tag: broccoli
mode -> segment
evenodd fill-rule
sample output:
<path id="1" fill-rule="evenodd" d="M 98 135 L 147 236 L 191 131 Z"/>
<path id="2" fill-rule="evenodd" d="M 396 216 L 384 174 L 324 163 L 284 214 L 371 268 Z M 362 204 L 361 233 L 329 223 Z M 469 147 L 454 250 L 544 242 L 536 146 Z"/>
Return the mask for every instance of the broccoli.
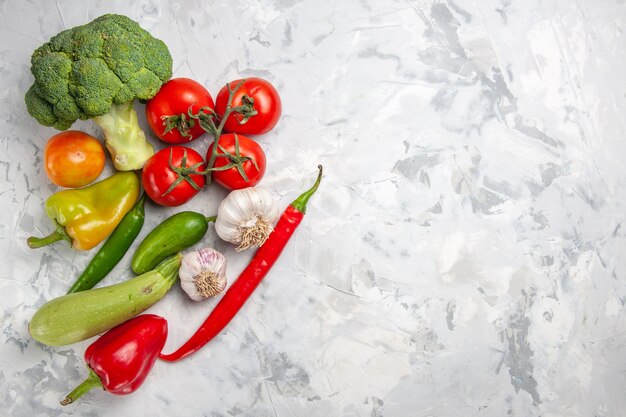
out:
<path id="1" fill-rule="evenodd" d="M 140 169 L 146 160 L 153 155 L 154 150 L 139 126 L 132 104 L 135 99 L 147 100 L 153 97 L 164 83 L 172 76 L 172 58 L 166 45 L 141 28 L 138 23 L 123 15 L 106 14 L 87 24 L 62 31 L 34 51 L 31 58 L 31 72 L 36 80 L 26 94 L 25 100 L 28 111 L 40 124 L 62 130 L 68 129 L 78 119 L 93 119 L 104 131 L 105 143 L 111 154 L 115 167 L 119 170 L 129 170 Z"/>

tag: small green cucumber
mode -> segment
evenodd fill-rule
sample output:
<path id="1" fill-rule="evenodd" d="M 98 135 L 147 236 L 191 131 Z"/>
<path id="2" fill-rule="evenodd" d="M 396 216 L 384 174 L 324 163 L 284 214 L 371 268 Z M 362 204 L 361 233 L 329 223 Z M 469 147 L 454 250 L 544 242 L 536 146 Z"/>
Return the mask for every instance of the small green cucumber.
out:
<path id="1" fill-rule="evenodd" d="M 34 339 L 49 346 L 61 346 L 75 343 L 105 332 L 139 314 L 161 299 L 171 287 L 177 278 L 182 256 L 177 254 L 158 265 L 155 269 L 119 284 L 67 294 L 50 301 L 42 306 L 34 315 L 29 324 L 29 332 Z"/>
<path id="2" fill-rule="evenodd" d="M 202 214 L 190 211 L 184 211 L 171 216 L 165 220 L 150 232 L 141 243 L 134 254 L 131 265 L 133 271 L 138 274 L 144 273 L 152 269 L 164 259 L 172 255 L 190 247 L 199 242 L 204 236 L 208 229 L 208 221 L 215 221 L 215 217 L 206 217 Z"/>

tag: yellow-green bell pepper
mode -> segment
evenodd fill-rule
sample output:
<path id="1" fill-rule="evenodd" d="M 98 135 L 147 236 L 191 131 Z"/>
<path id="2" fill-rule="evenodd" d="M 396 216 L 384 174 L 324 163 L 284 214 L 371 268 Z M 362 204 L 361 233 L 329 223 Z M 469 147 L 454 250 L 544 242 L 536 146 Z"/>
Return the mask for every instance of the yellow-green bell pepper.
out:
<path id="1" fill-rule="evenodd" d="M 67 240 L 76 250 L 89 250 L 97 245 L 112 233 L 127 212 L 131 209 L 138 197 L 140 188 L 138 176 L 133 172 L 119 172 L 106 179 L 81 189 L 64 190 L 54 194 L 47 199 L 45 206 L 46 214 L 57 223 L 57 230 L 50 235 L 42 238 L 32 237 L 28 238 L 28 245 L 32 248 L 38 248 L 60 240 Z"/>

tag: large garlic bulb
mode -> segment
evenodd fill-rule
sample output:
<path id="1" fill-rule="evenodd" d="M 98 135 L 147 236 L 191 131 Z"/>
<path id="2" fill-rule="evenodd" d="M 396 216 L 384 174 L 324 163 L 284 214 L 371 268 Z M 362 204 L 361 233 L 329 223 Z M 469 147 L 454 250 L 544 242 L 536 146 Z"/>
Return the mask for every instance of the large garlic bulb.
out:
<path id="1" fill-rule="evenodd" d="M 266 189 L 251 187 L 232 191 L 219 205 L 215 227 L 218 236 L 224 240 L 237 245 L 237 252 L 255 246 L 260 246 L 267 240 L 279 216 L 278 204 Z"/>

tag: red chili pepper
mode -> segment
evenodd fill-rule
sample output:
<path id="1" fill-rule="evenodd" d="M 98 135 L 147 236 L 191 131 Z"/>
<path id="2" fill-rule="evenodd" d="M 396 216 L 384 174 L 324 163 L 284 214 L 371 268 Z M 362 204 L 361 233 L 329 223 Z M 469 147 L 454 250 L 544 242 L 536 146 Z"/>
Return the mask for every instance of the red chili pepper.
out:
<path id="1" fill-rule="evenodd" d="M 281 216 L 276 226 L 268 239 L 257 251 L 250 263 L 233 284 L 228 289 L 223 297 L 210 314 L 194 334 L 186 343 L 173 353 L 167 354 L 160 353 L 158 358 L 171 362 L 180 360 L 194 353 L 220 333 L 240 309 L 271 268 L 282 252 L 293 233 L 304 217 L 307 202 L 319 186 L 322 175 L 322 166 L 318 165 L 319 173 L 316 181 L 312 188 L 302 194 L 293 202 L 289 206 Z"/>
<path id="2" fill-rule="evenodd" d="M 136 317 L 110 330 L 94 342 L 86 349 L 84 357 L 90 370 L 88 378 L 71 392 L 60 404 L 65 405 L 70 404 L 87 392 L 94 388 L 99 387 L 113 394 L 120 395 L 130 394 L 136 390 L 144 381 L 155 362 L 166 341 L 168 331 L 167 322 L 163 317 L 151 314 L 144 314 Z"/>

